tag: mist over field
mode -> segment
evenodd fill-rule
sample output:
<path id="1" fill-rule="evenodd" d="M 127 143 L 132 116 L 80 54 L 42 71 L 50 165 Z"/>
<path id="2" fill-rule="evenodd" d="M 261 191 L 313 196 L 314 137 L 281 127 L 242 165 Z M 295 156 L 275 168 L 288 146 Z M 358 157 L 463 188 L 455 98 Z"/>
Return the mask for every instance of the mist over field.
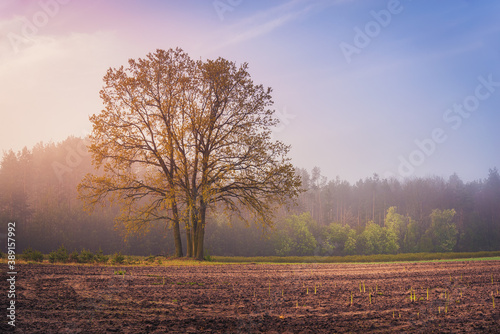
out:
<path id="1" fill-rule="evenodd" d="M 351 183 L 338 178 L 330 180 L 323 176 L 320 167 L 312 170 L 297 169 L 304 190 L 290 207 L 282 207 L 275 215 L 272 227 L 253 222 L 246 223 L 235 214 L 215 208 L 208 218 L 206 236 L 206 254 L 225 256 L 305 256 L 413 253 L 417 252 L 478 251 L 498 250 L 500 239 L 498 224 L 500 220 L 500 179 L 497 169 L 491 169 L 483 178 L 467 183 L 455 174 L 445 178 L 436 177 L 416 178 L 403 181 L 383 179 L 376 175 Z M 18 250 L 31 247 L 47 254 L 63 245 L 71 251 L 85 249 L 95 252 L 101 249 L 107 254 L 118 252 L 135 255 L 174 255 L 174 246 L 168 223 L 161 221 L 151 224 L 147 229 L 131 235 L 124 241 L 125 226 L 114 221 L 119 212 L 119 204 L 99 206 L 90 214 L 84 211 L 82 202 L 78 200 L 77 187 L 84 175 L 93 172 L 90 155 L 85 148 L 85 141 L 79 138 L 69 138 L 58 144 L 38 145 L 31 150 L 6 154 L 2 161 L 0 175 L 2 202 L 2 221 L 14 220 L 19 223 Z"/>

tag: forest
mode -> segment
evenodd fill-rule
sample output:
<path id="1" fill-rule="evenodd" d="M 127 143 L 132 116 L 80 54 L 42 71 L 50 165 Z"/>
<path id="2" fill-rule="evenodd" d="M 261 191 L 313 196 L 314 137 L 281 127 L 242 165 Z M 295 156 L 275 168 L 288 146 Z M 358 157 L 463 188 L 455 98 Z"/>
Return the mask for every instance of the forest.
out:
<path id="1" fill-rule="evenodd" d="M 329 180 L 321 174 L 321 168 L 316 167 L 309 171 L 296 167 L 296 172 L 301 178 L 303 191 L 295 202 L 275 213 L 273 227 L 246 222 L 222 210 L 212 210 L 207 218 L 205 250 L 208 255 L 233 256 L 311 256 L 459 251 L 463 252 L 500 250 L 500 176 L 496 168 L 490 169 L 485 178 L 464 183 L 456 173 L 445 179 L 438 177 L 412 178 L 401 181 L 396 179 L 384 179 L 375 174 L 352 184 L 339 178 Z M 29 149 L 5 152 L 0 164 L 0 220 L 3 225 L 16 220 L 18 253 L 29 247 L 47 254 L 63 245 L 69 250 L 102 250 L 106 255 L 118 252 L 133 255 L 174 255 L 174 246 L 168 223 L 154 223 L 138 234 L 125 233 L 124 227 L 114 221 L 120 209 L 117 205 L 105 205 L 90 213 L 84 210 L 82 202 L 78 199 L 77 186 L 86 174 L 94 171 L 85 138 L 70 137 L 59 143 L 40 143 Z"/>

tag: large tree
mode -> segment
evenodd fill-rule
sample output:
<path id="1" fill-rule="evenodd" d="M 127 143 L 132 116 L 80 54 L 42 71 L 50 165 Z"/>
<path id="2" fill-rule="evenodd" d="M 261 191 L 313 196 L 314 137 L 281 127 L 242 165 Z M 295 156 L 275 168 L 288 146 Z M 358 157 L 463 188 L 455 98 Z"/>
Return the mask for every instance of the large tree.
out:
<path id="1" fill-rule="evenodd" d="M 172 226 L 177 256 L 182 256 L 180 226 L 185 223 L 187 242 L 187 255 L 202 259 L 207 212 L 215 207 L 228 209 L 245 218 L 251 217 L 262 224 L 271 225 L 275 205 L 282 205 L 299 193 L 300 182 L 287 156 L 289 147 L 278 141 L 271 141 L 271 130 L 278 122 L 269 108 L 272 104 L 271 89 L 253 83 L 247 70 L 247 63 L 238 67 L 232 62 L 222 59 L 195 62 L 180 49 L 149 53 L 145 59 L 129 60 L 129 68 L 108 69 L 101 94 L 105 109 L 90 118 L 93 126 L 89 149 L 99 173 L 86 176 L 78 188 L 82 197 L 91 208 L 105 199 L 121 202 L 123 210 L 118 220 L 131 232 L 146 229 L 158 220 Z"/>

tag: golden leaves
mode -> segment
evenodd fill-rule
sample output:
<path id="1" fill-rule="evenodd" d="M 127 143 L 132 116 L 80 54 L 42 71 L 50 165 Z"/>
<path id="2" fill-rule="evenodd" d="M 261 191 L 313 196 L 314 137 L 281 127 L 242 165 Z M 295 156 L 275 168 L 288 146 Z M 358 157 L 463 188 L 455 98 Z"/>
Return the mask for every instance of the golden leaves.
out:
<path id="1" fill-rule="evenodd" d="M 115 200 L 119 199 L 123 206 L 122 219 L 131 231 L 149 221 L 168 218 L 177 224 L 181 216 L 203 221 L 206 207 L 219 203 L 233 210 L 249 209 L 264 222 L 269 223 L 274 204 L 282 204 L 299 193 L 300 182 L 287 156 L 289 147 L 282 143 L 270 141 L 270 128 L 278 123 L 271 109 L 271 89 L 252 83 L 247 64 L 239 66 L 223 58 L 194 62 L 180 49 L 152 52 L 143 59 L 130 60 L 128 68 L 109 69 L 104 77 L 104 86 L 100 93 L 105 109 L 89 118 L 93 125 L 90 150 L 96 166 L 101 168 L 105 176 L 87 176 L 78 187 L 82 198 L 92 206 L 109 195 Z M 186 223 L 195 226 L 195 222 Z"/>

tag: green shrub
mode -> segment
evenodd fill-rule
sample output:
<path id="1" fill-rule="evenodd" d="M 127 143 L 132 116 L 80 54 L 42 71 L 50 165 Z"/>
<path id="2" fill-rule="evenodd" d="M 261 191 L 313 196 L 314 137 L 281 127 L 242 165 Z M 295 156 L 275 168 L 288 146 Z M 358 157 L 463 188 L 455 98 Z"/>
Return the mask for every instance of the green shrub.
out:
<path id="1" fill-rule="evenodd" d="M 78 259 L 80 263 L 93 263 L 95 260 L 95 255 L 90 251 L 83 249 L 81 251 Z"/>
<path id="2" fill-rule="evenodd" d="M 126 256 L 126 258 L 125 262 L 128 264 L 135 264 L 139 263 L 139 260 L 138 259 L 131 256 Z"/>
<path id="3" fill-rule="evenodd" d="M 207 250 L 205 253 L 204 260 L 208 262 L 214 262 L 215 260 L 209 253 Z"/>
<path id="4" fill-rule="evenodd" d="M 113 264 L 123 264 L 125 261 L 125 257 L 119 252 L 114 254 L 111 260 Z"/>
<path id="5" fill-rule="evenodd" d="M 78 263 L 79 261 L 79 255 L 77 251 L 76 250 L 72 252 L 69 256 L 69 261 L 71 262 Z"/>
<path id="6" fill-rule="evenodd" d="M 55 252 L 50 252 L 48 256 L 49 262 L 51 263 L 55 263 L 56 261 L 56 252 L 54 251 Z"/>
<path id="7" fill-rule="evenodd" d="M 95 254 L 94 259 L 97 263 L 107 263 L 109 259 L 109 256 L 103 254 L 103 253 L 102 249 L 98 249 L 100 250 Z"/>
<path id="8" fill-rule="evenodd" d="M 66 248 L 65 248 L 63 244 L 57 251 L 54 251 L 49 254 L 49 262 L 53 263 L 58 262 L 67 262 L 69 258 L 69 256 Z"/>
<path id="9" fill-rule="evenodd" d="M 43 262 L 43 258 L 44 259 L 43 255 L 40 251 L 34 250 L 30 247 L 28 247 L 23 251 L 22 256 L 26 261 L 32 261 L 39 262 Z"/>
<path id="10" fill-rule="evenodd" d="M 147 257 L 146 257 L 144 261 L 149 264 L 150 264 L 154 263 L 155 260 L 155 256 L 151 255 Z"/>

